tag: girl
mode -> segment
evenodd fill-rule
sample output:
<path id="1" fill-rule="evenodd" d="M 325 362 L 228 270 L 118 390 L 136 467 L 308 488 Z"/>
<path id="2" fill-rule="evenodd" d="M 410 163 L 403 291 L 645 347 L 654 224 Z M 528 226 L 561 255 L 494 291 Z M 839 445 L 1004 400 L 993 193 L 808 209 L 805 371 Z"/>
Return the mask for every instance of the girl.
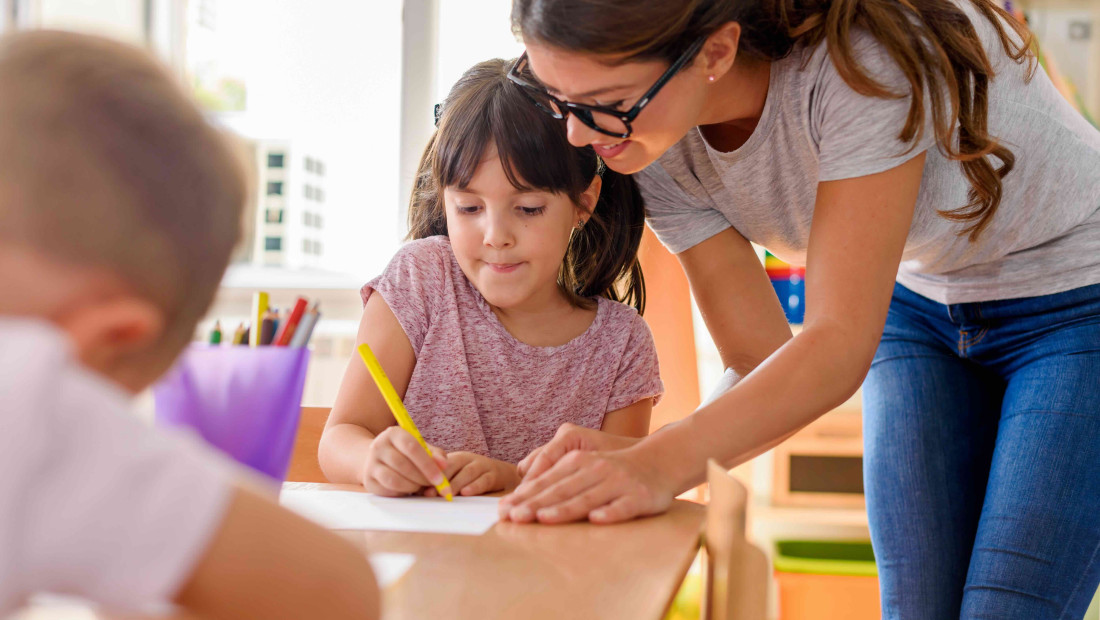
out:
<path id="1" fill-rule="evenodd" d="M 637 443 L 576 430 L 564 433 L 534 459 L 524 483 L 500 508 L 515 520 L 617 520 L 664 510 L 675 494 L 703 481 L 708 456 L 733 466 L 769 448 L 849 397 L 863 382 L 866 494 L 886 618 L 1080 618 L 1100 579 L 1100 223 L 1100 134 L 1063 99 L 1029 54 L 1028 33 L 991 0 L 514 0 L 513 21 L 528 49 L 512 75 L 546 111 L 566 118 L 571 142 L 591 146 L 617 172 L 638 172 L 652 228 L 678 256 L 735 385 L 705 408 Z M 807 268 L 805 327 L 793 338 L 749 240 Z"/>
<path id="2" fill-rule="evenodd" d="M 532 108 L 506 76 L 510 63 L 491 59 L 467 71 L 437 110 L 437 129 L 422 158 L 410 206 L 411 242 L 401 249 L 382 275 L 363 287 L 364 310 L 357 341 L 368 343 L 381 361 L 426 441 L 435 446 L 436 462 L 397 424 L 357 355 L 350 362 L 320 444 L 319 461 L 329 480 L 362 484 L 368 491 L 384 495 L 432 494 L 443 470 L 457 495 L 474 495 L 514 487 L 519 480 L 515 464 L 565 423 L 637 438 L 647 434 L 651 408 L 663 390 L 651 334 L 640 316 L 644 303 L 644 284 L 636 255 L 644 224 L 641 198 L 631 178 L 604 169 L 592 148 L 573 148 L 567 141 L 562 123 Z"/>

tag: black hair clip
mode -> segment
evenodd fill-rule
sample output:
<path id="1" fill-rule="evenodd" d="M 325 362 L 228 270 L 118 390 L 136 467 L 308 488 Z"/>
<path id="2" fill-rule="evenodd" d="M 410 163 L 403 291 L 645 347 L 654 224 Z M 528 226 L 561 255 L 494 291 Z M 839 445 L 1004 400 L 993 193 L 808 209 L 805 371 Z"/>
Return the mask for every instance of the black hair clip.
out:
<path id="1" fill-rule="evenodd" d="M 437 128 L 441 119 L 442 111 L 443 107 L 441 103 L 434 104 L 434 123 Z"/>

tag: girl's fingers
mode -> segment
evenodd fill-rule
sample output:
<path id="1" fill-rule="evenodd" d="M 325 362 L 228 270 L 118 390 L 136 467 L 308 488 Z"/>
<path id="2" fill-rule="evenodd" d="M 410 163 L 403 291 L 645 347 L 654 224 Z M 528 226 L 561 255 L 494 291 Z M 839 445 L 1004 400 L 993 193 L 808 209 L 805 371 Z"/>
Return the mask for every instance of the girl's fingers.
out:
<path id="1" fill-rule="evenodd" d="M 466 464 L 454 474 L 450 478 L 453 493 L 458 494 L 462 493 L 463 488 L 473 482 L 486 472 L 486 468 L 481 466 L 477 461 L 473 461 Z"/>
<path id="2" fill-rule="evenodd" d="M 381 465 L 392 470 L 409 481 L 418 485 L 418 487 L 430 486 L 427 480 L 423 474 L 404 453 L 394 449 L 380 450 L 378 456 Z"/>
<path id="3" fill-rule="evenodd" d="M 379 494 L 390 496 L 407 495 L 417 492 L 423 486 L 407 479 L 388 467 L 380 466 L 371 473 L 371 477 L 378 486 L 381 491 Z"/>
<path id="4" fill-rule="evenodd" d="M 401 428 L 398 432 L 394 432 L 391 441 L 392 445 L 408 459 L 420 474 L 420 479 L 425 481 L 422 487 L 429 484 L 434 486 L 443 482 L 443 473 L 439 465 L 431 455 L 408 433 Z"/>
<path id="5" fill-rule="evenodd" d="M 486 471 L 474 480 L 465 486 L 461 491 L 462 496 L 470 496 L 481 495 L 493 490 L 494 481 L 494 477 L 491 472 Z"/>

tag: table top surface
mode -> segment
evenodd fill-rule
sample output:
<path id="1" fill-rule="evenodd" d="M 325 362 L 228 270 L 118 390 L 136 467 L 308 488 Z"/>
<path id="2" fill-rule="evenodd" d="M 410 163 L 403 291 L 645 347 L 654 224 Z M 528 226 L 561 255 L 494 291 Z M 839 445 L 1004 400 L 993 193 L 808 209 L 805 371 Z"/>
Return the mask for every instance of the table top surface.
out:
<path id="1" fill-rule="evenodd" d="M 482 536 L 372 531 L 340 531 L 336 532 L 366 552 L 412 553 L 417 559 L 409 571 L 383 592 L 384 620 L 437 618 L 481 620 L 495 618 L 558 619 L 562 618 L 661 619 L 696 555 L 705 509 L 701 505 L 677 500 L 666 514 L 614 525 L 594 525 L 587 522 L 553 526 L 499 522 Z M 284 489 L 363 490 L 356 486 L 312 483 L 285 483 Z"/>

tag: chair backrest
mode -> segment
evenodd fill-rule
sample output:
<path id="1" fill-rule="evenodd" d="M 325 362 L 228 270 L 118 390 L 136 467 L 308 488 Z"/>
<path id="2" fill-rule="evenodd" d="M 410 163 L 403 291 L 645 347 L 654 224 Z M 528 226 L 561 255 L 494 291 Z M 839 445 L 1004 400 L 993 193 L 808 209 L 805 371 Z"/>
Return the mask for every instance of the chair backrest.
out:
<path id="1" fill-rule="evenodd" d="M 707 511 L 704 539 L 706 576 L 702 617 L 707 620 L 763 620 L 766 616 L 767 592 L 769 577 L 769 562 L 764 553 L 746 539 L 746 514 L 747 492 L 742 484 L 732 477 L 727 470 L 711 459 L 708 463 L 708 481 L 710 498 Z"/>
<path id="2" fill-rule="evenodd" d="M 330 412 L 330 408 L 324 407 L 303 407 L 296 436 L 294 448 L 287 474 L 286 480 L 292 482 L 328 482 L 320 467 L 318 459 L 318 448 L 320 439 Z"/>

